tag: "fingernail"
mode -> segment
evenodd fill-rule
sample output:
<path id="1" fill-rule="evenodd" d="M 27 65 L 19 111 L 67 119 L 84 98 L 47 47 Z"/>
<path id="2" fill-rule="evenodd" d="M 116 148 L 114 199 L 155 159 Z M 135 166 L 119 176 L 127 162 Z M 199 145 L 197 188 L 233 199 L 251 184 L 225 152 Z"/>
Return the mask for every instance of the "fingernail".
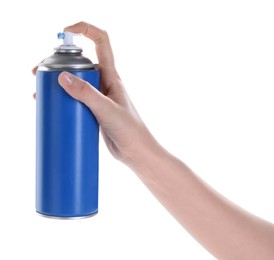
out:
<path id="1" fill-rule="evenodd" d="M 64 72 L 60 74 L 59 79 L 60 83 L 66 85 L 71 85 L 72 81 L 72 77 L 70 73 Z"/>

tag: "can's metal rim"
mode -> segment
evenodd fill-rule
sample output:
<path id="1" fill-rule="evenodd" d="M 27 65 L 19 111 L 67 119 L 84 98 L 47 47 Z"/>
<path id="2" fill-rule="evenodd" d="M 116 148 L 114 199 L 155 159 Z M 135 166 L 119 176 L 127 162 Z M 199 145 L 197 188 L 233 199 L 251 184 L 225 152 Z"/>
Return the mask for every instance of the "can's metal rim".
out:
<path id="1" fill-rule="evenodd" d="M 95 64 L 83 64 L 75 65 L 71 66 L 67 64 L 44 64 L 42 63 L 38 65 L 38 70 L 41 71 L 59 70 L 94 70 L 99 65 Z"/>
<path id="2" fill-rule="evenodd" d="M 70 53 L 71 54 L 79 54 L 83 52 L 84 51 L 80 48 L 70 49 L 62 49 L 61 46 L 59 47 L 54 49 L 54 53 L 59 53 L 66 54 Z"/>
<path id="3" fill-rule="evenodd" d="M 40 216 L 47 218 L 53 219 L 66 220 L 73 220 L 84 219 L 92 217 L 96 215 L 97 215 L 98 211 L 89 215 L 79 216 L 73 217 L 57 216 L 43 214 L 37 211 L 35 212 Z"/>

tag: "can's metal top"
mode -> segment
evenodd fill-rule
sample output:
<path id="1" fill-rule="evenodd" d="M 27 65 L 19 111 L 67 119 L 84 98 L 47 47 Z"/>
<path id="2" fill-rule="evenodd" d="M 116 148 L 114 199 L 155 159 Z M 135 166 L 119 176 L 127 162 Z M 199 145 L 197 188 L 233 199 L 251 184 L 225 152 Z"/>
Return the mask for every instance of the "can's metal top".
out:
<path id="1" fill-rule="evenodd" d="M 38 65 L 38 69 L 43 71 L 48 70 L 91 70 L 95 69 L 96 65 L 92 63 L 90 59 L 86 58 L 82 54 L 83 49 L 74 45 L 72 39 L 73 34 L 66 32 L 64 33 L 58 34 L 58 38 L 64 40 L 64 43 L 58 47 L 54 49 L 54 54 L 47 58 L 42 62 Z"/>
<path id="2" fill-rule="evenodd" d="M 87 58 L 82 55 L 81 52 L 73 52 L 73 50 L 69 52 L 68 51 L 64 52 L 64 51 L 60 52 L 56 51 L 54 54 L 47 58 L 42 62 L 38 65 L 38 69 L 41 70 L 90 70 L 95 69 L 96 65 L 97 64 L 94 64 Z"/>

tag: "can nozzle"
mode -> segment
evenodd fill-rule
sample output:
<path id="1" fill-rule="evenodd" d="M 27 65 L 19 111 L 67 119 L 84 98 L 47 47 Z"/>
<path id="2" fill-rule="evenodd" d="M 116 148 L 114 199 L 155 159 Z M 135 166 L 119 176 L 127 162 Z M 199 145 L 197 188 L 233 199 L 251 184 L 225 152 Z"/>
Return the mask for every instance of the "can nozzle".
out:
<path id="1" fill-rule="evenodd" d="M 73 37 L 75 36 L 79 36 L 82 34 L 76 34 L 69 32 L 59 32 L 57 35 L 58 39 L 63 39 L 63 45 L 74 45 L 73 42 Z"/>
<path id="2" fill-rule="evenodd" d="M 56 52 L 69 52 L 67 51 L 74 52 L 82 52 L 82 49 L 73 44 L 73 37 L 76 36 L 81 36 L 81 34 L 76 34 L 69 32 L 60 32 L 57 34 L 57 38 L 63 40 L 63 44 L 55 49 Z"/>

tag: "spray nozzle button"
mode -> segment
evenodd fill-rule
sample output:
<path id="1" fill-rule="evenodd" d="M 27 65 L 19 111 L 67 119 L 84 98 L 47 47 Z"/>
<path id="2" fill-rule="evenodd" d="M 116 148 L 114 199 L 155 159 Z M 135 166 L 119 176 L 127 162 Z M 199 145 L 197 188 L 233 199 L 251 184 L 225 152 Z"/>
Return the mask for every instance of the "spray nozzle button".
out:
<path id="1" fill-rule="evenodd" d="M 62 53 L 69 53 L 67 52 L 73 53 L 77 53 L 82 52 L 82 49 L 78 47 L 73 44 L 73 37 L 75 36 L 79 36 L 82 34 L 76 34 L 69 32 L 60 32 L 57 34 L 57 38 L 63 40 L 63 44 L 57 48 L 55 48 L 55 52 Z"/>
<path id="2" fill-rule="evenodd" d="M 69 32 L 59 32 L 57 35 L 58 39 L 62 39 L 63 41 L 63 45 L 73 45 L 73 37 L 75 36 L 79 36 L 82 34 L 76 34 Z"/>

